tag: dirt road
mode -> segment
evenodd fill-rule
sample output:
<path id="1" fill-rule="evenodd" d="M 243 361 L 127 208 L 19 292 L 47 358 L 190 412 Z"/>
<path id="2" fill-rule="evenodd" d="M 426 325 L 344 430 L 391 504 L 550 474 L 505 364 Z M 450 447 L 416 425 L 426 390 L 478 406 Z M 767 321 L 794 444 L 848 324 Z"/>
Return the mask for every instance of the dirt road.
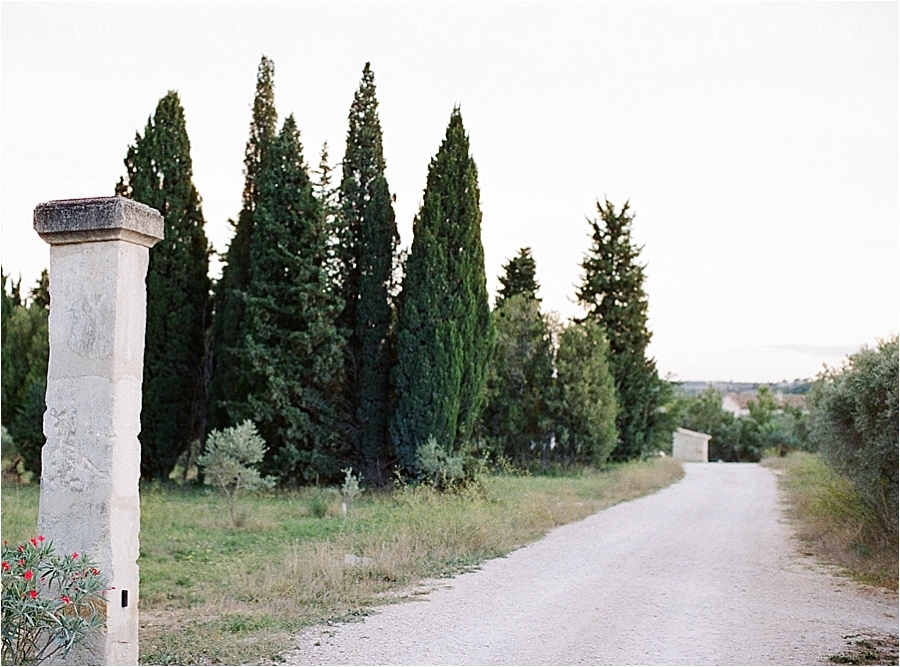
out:
<path id="1" fill-rule="evenodd" d="M 478 571 L 429 584 L 430 593 L 411 596 L 418 601 L 383 607 L 363 622 L 309 630 L 298 639 L 298 648 L 287 655 L 288 664 L 408 664 L 505 665 L 630 664 L 709 665 L 822 664 L 846 647 L 844 636 L 864 631 L 881 635 L 898 633 L 897 596 L 859 587 L 835 576 L 800 554 L 779 506 L 775 473 L 756 464 L 687 464 L 684 480 L 653 495 L 610 508 L 583 521 L 553 530 L 545 539 L 487 563 Z"/>

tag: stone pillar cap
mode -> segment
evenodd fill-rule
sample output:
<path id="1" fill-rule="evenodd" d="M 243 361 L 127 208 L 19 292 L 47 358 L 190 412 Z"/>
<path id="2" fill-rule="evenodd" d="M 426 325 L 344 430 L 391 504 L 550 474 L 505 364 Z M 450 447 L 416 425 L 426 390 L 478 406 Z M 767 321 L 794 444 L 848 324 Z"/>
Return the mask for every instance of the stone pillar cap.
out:
<path id="1" fill-rule="evenodd" d="M 43 240 L 52 245 L 81 243 L 114 240 L 124 240 L 150 248 L 164 237 L 164 224 L 162 215 L 155 209 L 125 197 L 116 196 L 52 201 L 40 204 L 34 209 L 33 227 Z"/>

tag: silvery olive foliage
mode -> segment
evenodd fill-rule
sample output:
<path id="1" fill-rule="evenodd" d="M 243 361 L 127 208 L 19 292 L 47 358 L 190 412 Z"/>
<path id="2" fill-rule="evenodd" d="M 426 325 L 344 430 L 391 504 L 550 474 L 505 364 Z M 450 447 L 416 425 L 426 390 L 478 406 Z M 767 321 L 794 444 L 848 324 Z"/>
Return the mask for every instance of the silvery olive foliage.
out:
<path id="1" fill-rule="evenodd" d="M 198 457 L 197 462 L 203 471 L 205 484 L 217 486 L 228 499 L 230 515 L 233 523 L 237 524 L 235 508 L 238 497 L 242 492 L 270 488 L 275 485 L 275 478 L 261 476 L 258 467 L 267 450 L 266 443 L 258 433 L 254 424 L 248 419 L 237 426 L 209 433 L 204 453 Z"/>

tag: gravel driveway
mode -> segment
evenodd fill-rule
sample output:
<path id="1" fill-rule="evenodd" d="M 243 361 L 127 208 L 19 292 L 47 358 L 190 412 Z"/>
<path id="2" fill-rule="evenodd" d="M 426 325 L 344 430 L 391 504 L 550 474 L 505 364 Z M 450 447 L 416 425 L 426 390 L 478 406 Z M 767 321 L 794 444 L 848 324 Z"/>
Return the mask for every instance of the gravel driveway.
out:
<path id="1" fill-rule="evenodd" d="M 409 597 L 417 601 L 385 606 L 362 622 L 307 630 L 298 639 L 298 648 L 285 656 L 288 664 L 549 665 L 583 664 L 760 665 L 822 664 L 846 647 L 845 634 L 898 634 L 898 597 L 880 590 L 863 588 L 833 575 L 800 554 L 780 510 L 775 473 L 756 464 L 685 464 L 685 479 L 655 494 L 607 509 L 580 522 L 557 528 L 542 540 L 484 564 L 479 570 L 450 579 L 433 581 Z"/>

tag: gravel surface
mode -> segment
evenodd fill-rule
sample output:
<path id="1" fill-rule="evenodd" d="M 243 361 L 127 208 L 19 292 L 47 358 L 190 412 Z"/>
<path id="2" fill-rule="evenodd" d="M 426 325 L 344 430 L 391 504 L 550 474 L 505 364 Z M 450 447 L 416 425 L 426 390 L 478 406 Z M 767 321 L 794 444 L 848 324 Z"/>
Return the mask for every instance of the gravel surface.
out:
<path id="1" fill-rule="evenodd" d="M 846 648 L 845 635 L 864 633 L 881 637 L 898 633 L 898 601 L 893 593 L 854 585 L 802 556 L 781 511 L 774 472 L 757 464 L 685 464 L 686 476 L 679 482 L 650 496 L 615 506 L 577 523 L 557 528 L 542 540 L 484 564 L 479 570 L 450 579 L 431 581 L 409 595 L 415 602 L 386 605 L 361 622 L 309 629 L 298 637 L 298 647 L 285 655 L 288 664 L 549 665 L 585 664 L 756 665 L 828 664 L 827 658 Z"/>

